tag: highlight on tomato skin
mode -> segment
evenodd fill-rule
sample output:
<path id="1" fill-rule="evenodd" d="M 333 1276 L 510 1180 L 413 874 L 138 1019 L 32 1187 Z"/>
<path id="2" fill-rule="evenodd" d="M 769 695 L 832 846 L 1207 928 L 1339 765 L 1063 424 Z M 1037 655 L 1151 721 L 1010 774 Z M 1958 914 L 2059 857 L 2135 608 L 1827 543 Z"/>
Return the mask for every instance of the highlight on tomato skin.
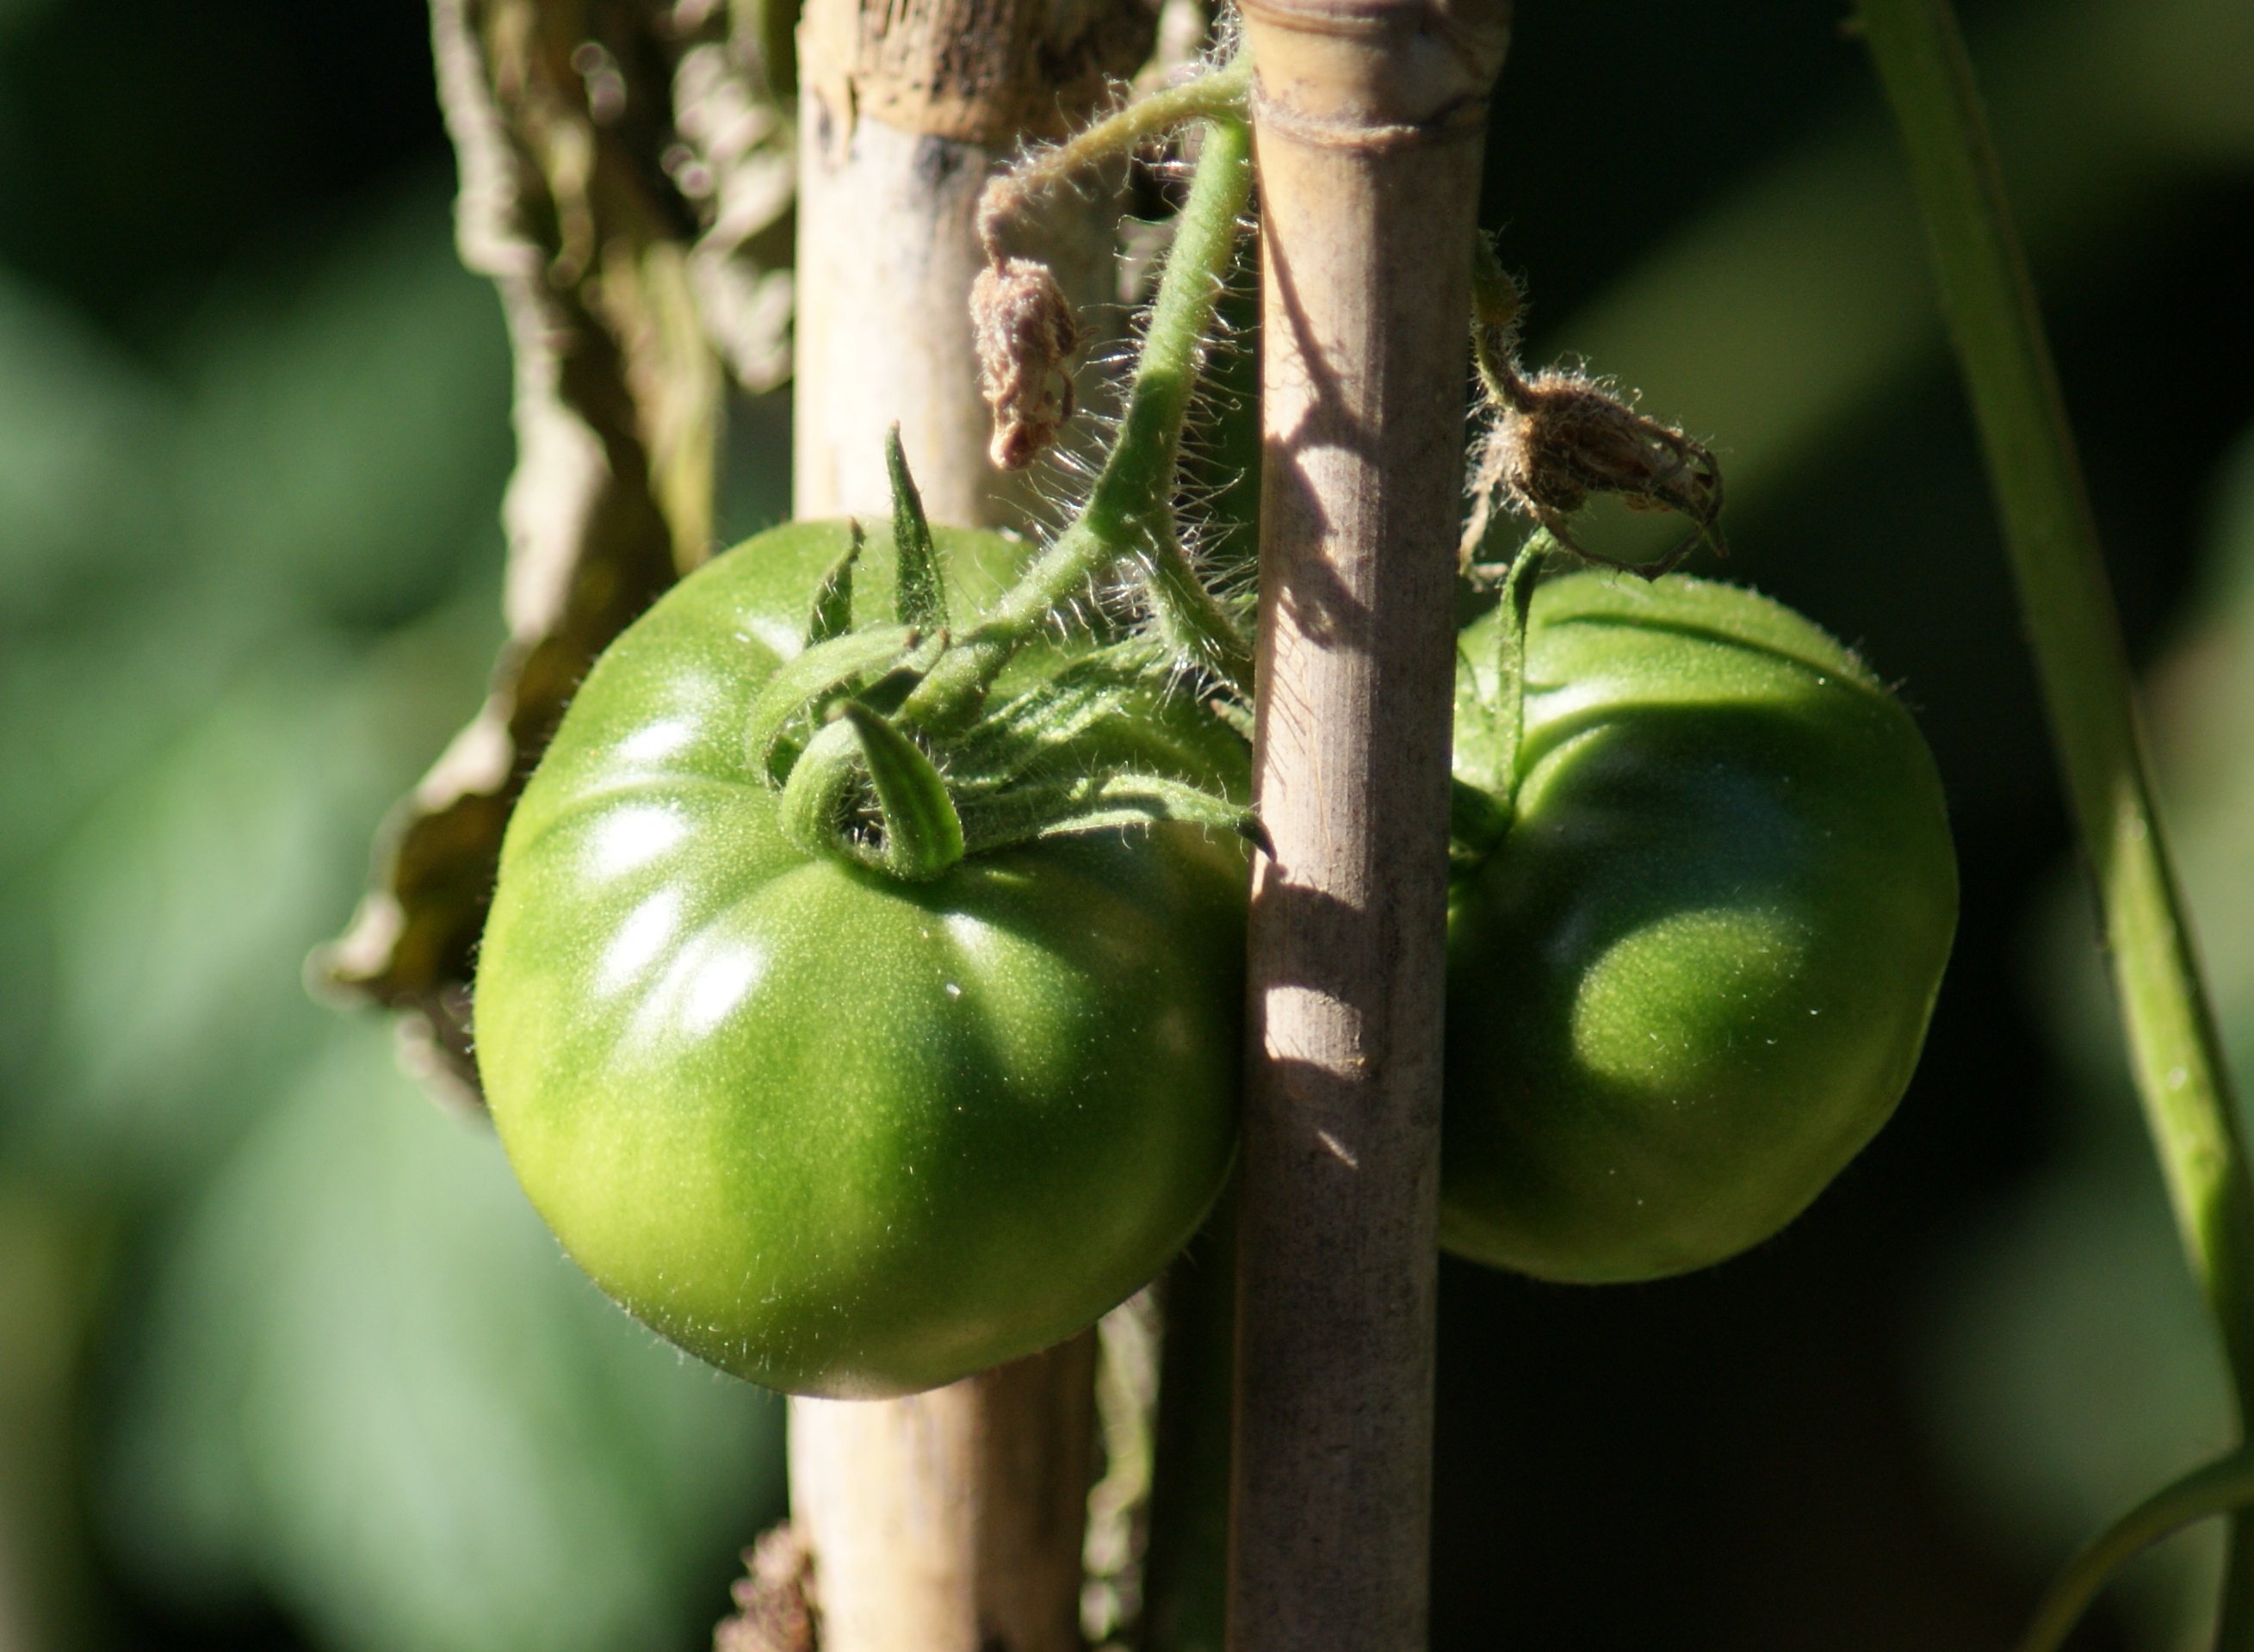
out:
<path id="1" fill-rule="evenodd" d="M 920 883 L 798 847 L 777 829 L 776 794 L 746 743 L 754 699 L 799 641 L 818 584 L 847 543 L 844 523 L 797 523 L 758 538 L 685 580 L 604 654 L 581 690 L 512 820 L 477 980 L 478 1052 L 495 1124 L 526 1193 L 583 1269 L 626 1309 L 694 1354 L 751 1381 L 794 1393 L 868 1398 L 934 1387 L 1068 1337 L 1141 1285 L 1189 1239 L 1221 1189 L 1235 1154 L 1246 860 L 1236 837 L 1179 822 L 1049 839 L 972 856 Z M 1025 548 L 995 536 L 939 529 L 956 613 L 973 613 L 1013 572 Z M 1203 762 L 1216 789 L 1243 790 L 1242 743 L 1158 699 L 1147 722 Z M 881 612 L 890 558 L 872 554 L 854 599 Z M 1026 675 L 1056 668 L 1046 644 L 1021 662 Z"/>
<path id="2" fill-rule="evenodd" d="M 1806 620 L 1752 592 L 1676 576 L 1651 584 L 1584 572 L 1536 591 L 1527 634 L 1523 735 L 1515 761 L 1515 819 L 1498 849 L 1452 881 L 1440 1234 L 1446 1249 L 1473 1260 L 1558 1281 L 1600 1283 L 1655 1278 L 1710 1265 L 1764 1241 L 1804 1209 L 1887 1120 L 1914 1069 L 1955 930 L 1957 875 L 1937 773 L 1910 716 L 1858 658 Z M 1458 778 L 1494 788 L 1490 671 L 1503 618 L 1498 610 L 1466 633 L 1459 691 Z"/>

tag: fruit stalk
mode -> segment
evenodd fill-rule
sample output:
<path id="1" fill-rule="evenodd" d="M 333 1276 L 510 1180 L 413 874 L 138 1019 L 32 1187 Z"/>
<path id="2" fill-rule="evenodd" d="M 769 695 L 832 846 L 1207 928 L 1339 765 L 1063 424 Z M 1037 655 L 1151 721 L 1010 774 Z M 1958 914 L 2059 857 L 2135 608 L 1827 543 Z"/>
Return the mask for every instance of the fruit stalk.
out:
<path id="1" fill-rule="evenodd" d="M 2230 1365 L 2243 1430 L 2254 1415 L 2254 1184 L 2157 810 L 2128 665 L 2076 452 L 1967 55 L 1947 0 L 1863 0 L 1859 17 L 1908 154 L 1951 332 L 1979 433 L 2030 641 L 2077 826 L 2096 882 L 2107 946 L 2137 1084 L 2189 1263 L 2202 1289 Z M 2219 1645 L 2254 1648 L 2254 1521 L 2236 1522 Z"/>
<path id="2" fill-rule="evenodd" d="M 1250 190 L 1250 136 L 1240 116 L 1215 111 L 1205 122 L 1203 147 L 1193 188 L 1180 217 L 1114 446 L 1081 512 L 1021 578 L 937 665 L 904 707 L 904 720 L 925 726 L 945 724 L 974 710 L 986 685 L 1012 654 L 1044 633 L 1054 615 L 1090 584 L 1132 557 L 1145 556 L 1171 596 L 1169 609 L 1197 626 L 1207 662 L 1232 681 L 1242 675 L 1242 644 L 1229 620 L 1188 566 L 1173 531 L 1172 511 L 1180 442 L 1201 357 Z"/>
<path id="3" fill-rule="evenodd" d="M 988 423 L 966 304 L 983 260 L 976 206 L 989 176 L 1022 138 L 1092 106 L 1110 76 L 1131 73 L 1150 49 L 1149 27 L 1123 26 L 1124 11 L 1096 18 L 923 0 L 887 6 L 851 0 L 812 0 L 801 29 L 801 159 L 794 471 L 796 514 L 884 518 L 890 508 L 885 437 L 894 420 L 934 519 L 967 525 L 1003 525 L 1026 498 L 986 464 Z M 889 1402 L 792 1402 L 790 1452 L 794 1522 L 816 1554 L 825 1652 L 1077 1652 L 1081 1548 L 1092 1424 L 1092 1336 L 930 1393 Z M 1067 289 L 1087 299 L 1108 291 L 1112 272 L 1110 213 L 1055 217 L 1046 250 Z"/>
<path id="4" fill-rule="evenodd" d="M 1469 259 L 1438 252 L 1472 245 L 1487 96 L 1503 55 L 1508 12 L 1501 0 L 1428 4 L 1365 0 L 1256 0 L 1244 8 L 1263 215 L 1264 466 L 1256 802 L 1276 849 L 1256 863 L 1250 928 L 1248 1082 L 1241 1220 L 1229 1643 L 1238 1652 L 1342 1647 L 1406 1652 L 1425 1642 L 1453 600 L 1464 425 Z"/>

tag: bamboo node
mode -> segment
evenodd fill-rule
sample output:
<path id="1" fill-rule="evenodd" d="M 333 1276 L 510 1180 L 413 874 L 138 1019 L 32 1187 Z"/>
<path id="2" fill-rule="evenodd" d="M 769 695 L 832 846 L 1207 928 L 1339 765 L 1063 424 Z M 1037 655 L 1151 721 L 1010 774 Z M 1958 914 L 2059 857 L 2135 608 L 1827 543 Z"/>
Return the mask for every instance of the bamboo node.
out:
<path id="1" fill-rule="evenodd" d="M 1414 123 L 1371 122 L 1352 116 L 1316 117 L 1268 96 L 1256 84 L 1250 101 L 1255 122 L 1264 130 L 1315 145 L 1380 152 L 1412 147 L 1484 130 L 1488 111 L 1487 99 L 1468 97 L 1442 108 L 1426 120 Z"/>
<path id="2" fill-rule="evenodd" d="M 1383 150 L 1482 130 L 1488 98 L 1508 48 L 1508 6 L 1436 3 L 1432 0 L 1243 0 L 1241 7 L 1256 68 L 1255 105 L 1260 125 L 1327 146 Z"/>

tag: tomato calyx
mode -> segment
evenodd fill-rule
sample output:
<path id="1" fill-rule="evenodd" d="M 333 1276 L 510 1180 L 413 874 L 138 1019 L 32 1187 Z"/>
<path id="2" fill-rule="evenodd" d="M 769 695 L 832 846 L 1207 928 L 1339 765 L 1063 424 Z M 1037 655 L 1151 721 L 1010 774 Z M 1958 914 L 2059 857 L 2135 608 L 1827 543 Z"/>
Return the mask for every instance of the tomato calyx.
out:
<path id="1" fill-rule="evenodd" d="M 853 572 L 864 543 L 859 531 L 822 582 L 809 612 L 804 650 L 774 674 L 755 701 L 746 731 L 746 752 L 755 774 L 779 795 L 779 823 L 786 836 L 807 853 L 831 855 L 909 882 L 934 879 L 966 857 L 1046 837 L 1178 821 L 1234 832 L 1257 844 L 1266 841 L 1250 809 L 1168 768 L 1169 752 L 1146 738 L 1138 704 L 1166 691 L 1176 662 L 1162 643 L 1139 637 L 1083 647 L 1032 685 L 993 700 L 989 692 L 1008 654 L 989 653 L 976 716 L 959 724 L 920 728 L 908 706 L 953 647 L 939 553 L 894 430 L 888 443 L 896 558 L 894 623 L 850 627 Z"/>
<path id="2" fill-rule="evenodd" d="M 821 582 L 809 612 L 803 651 L 766 684 L 746 730 L 751 768 L 780 796 L 779 824 L 794 846 L 915 881 L 937 878 L 965 857 L 1046 837 L 1180 822 L 1231 831 L 1264 847 L 1266 839 L 1251 811 L 1195 761 L 1180 762 L 1150 734 L 1151 710 L 1190 680 L 1213 690 L 1197 710 L 1229 741 L 1242 738 L 1226 701 L 1251 696 L 1251 648 L 1236 616 L 1202 584 L 1184 548 L 1173 514 L 1183 424 L 1250 187 L 1250 147 L 1238 77 L 1217 78 L 1215 95 L 1165 104 L 1160 126 L 1203 118 L 1207 134 L 1156 297 L 1115 442 L 1077 515 L 981 613 L 960 621 L 948 612 L 938 551 L 895 428 L 887 441 L 897 593 L 891 626 L 852 626 L 852 587 L 859 533 Z M 1102 640 L 1074 620 L 1088 593 L 1120 582 L 1139 590 L 1144 625 L 1122 640 Z M 1032 682 L 990 704 L 1012 668 L 1029 654 L 1042 660 Z"/>
<path id="3" fill-rule="evenodd" d="M 1652 582 L 1666 577 L 1701 545 L 1727 555 L 1718 522 L 1723 500 L 1721 474 L 1711 452 L 1679 430 L 1642 415 L 1607 386 L 1574 372 L 1551 368 L 1530 374 L 1516 358 L 1524 293 L 1482 234 L 1474 247 L 1472 353 L 1480 392 L 1482 428 L 1466 480 L 1473 503 L 1458 550 L 1460 578 L 1467 598 L 1496 600 L 1503 610 L 1493 663 L 1465 660 L 1459 676 L 1456 711 L 1459 748 L 1451 797 L 1450 859 L 1459 876 L 1474 871 L 1499 850 L 1514 822 L 1523 715 L 1526 640 L 1534 591 L 1546 564 L 1557 559 L 1613 569 Z M 1632 510 L 1671 510 L 1690 519 L 1692 531 L 1670 551 L 1652 561 L 1630 564 L 1588 551 L 1572 537 L 1567 522 L 1595 494 L 1620 496 Z M 1513 519 L 1531 520 L 1532 532 L 1505 552 L 1506 524 Z M 1463 757 L 1464 735 L 1479 757 Z"/>

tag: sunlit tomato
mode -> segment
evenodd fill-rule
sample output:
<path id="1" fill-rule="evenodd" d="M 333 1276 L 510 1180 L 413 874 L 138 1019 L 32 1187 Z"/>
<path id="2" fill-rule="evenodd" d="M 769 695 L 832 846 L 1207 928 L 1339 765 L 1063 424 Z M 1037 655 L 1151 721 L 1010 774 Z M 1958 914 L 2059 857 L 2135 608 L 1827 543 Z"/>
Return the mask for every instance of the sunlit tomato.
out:
<path id="1" fill-rule="evenodd" d="M 1937 774 L 1912 718 L 1856 656 L 1793 612 L 1746 591 L 1676 576 L 1655 583 L 1586 572 L 1543 585 L 1533 605 L 1514 823 L 1496 850 L 1456 879 L 1452 896 L 1441 1231 L 1446 1248 L 1471 1258 L 1561 1281 L 1622 1281 L 1673 1274 L 1718 1261 L 1770 1236 L 1806 1207 L 1891 1115 L 1917 1060 L 1955 927 L 1957 878 Z M 1503 746 L 1491 719 L 1500 612 L 1464 635 L 1455 759 L 1460 779 L 1487 784 Z"/>
<path id="2" fill-rule="evenodd" d="M 764 535 L 687 579 L 610 648 L 586 682 L 511 820 L 476 984 L 476 1053 L 495 1121 L 525 1190 L 574 1257 L 606 1292 L 666 1336 L 724 1368 L 777 1390 L 834 1396 L 887 1396 L 936 1385 L 1069 1336 L 1147 1280 L 1195 1230 L 1234 1154 L 1246 863 L 1236 840 L 1178 824 L 1064 837 L 968 858 L 933 881 L 913 883 L 791 845 L 745 746 L 752 699 L 799 641 L 816 583 L 848 542 L 843 523 L 803 523 Z M 1242 793 L 1242 746 L 1184 704 L 1154 694 L 1129 732 L 1138 763 L 1170 745 L 1190 778 Z M 955 615 L 975 614 L 1023 552 L 1000 537 L 940 530 Z M 855 598 L 863 617 L 889 615 L 892 556 L 880 531 L 862 559 Z M 1054 668 L 1055 650 L 1036 649 L 1018 675 Z"/>

